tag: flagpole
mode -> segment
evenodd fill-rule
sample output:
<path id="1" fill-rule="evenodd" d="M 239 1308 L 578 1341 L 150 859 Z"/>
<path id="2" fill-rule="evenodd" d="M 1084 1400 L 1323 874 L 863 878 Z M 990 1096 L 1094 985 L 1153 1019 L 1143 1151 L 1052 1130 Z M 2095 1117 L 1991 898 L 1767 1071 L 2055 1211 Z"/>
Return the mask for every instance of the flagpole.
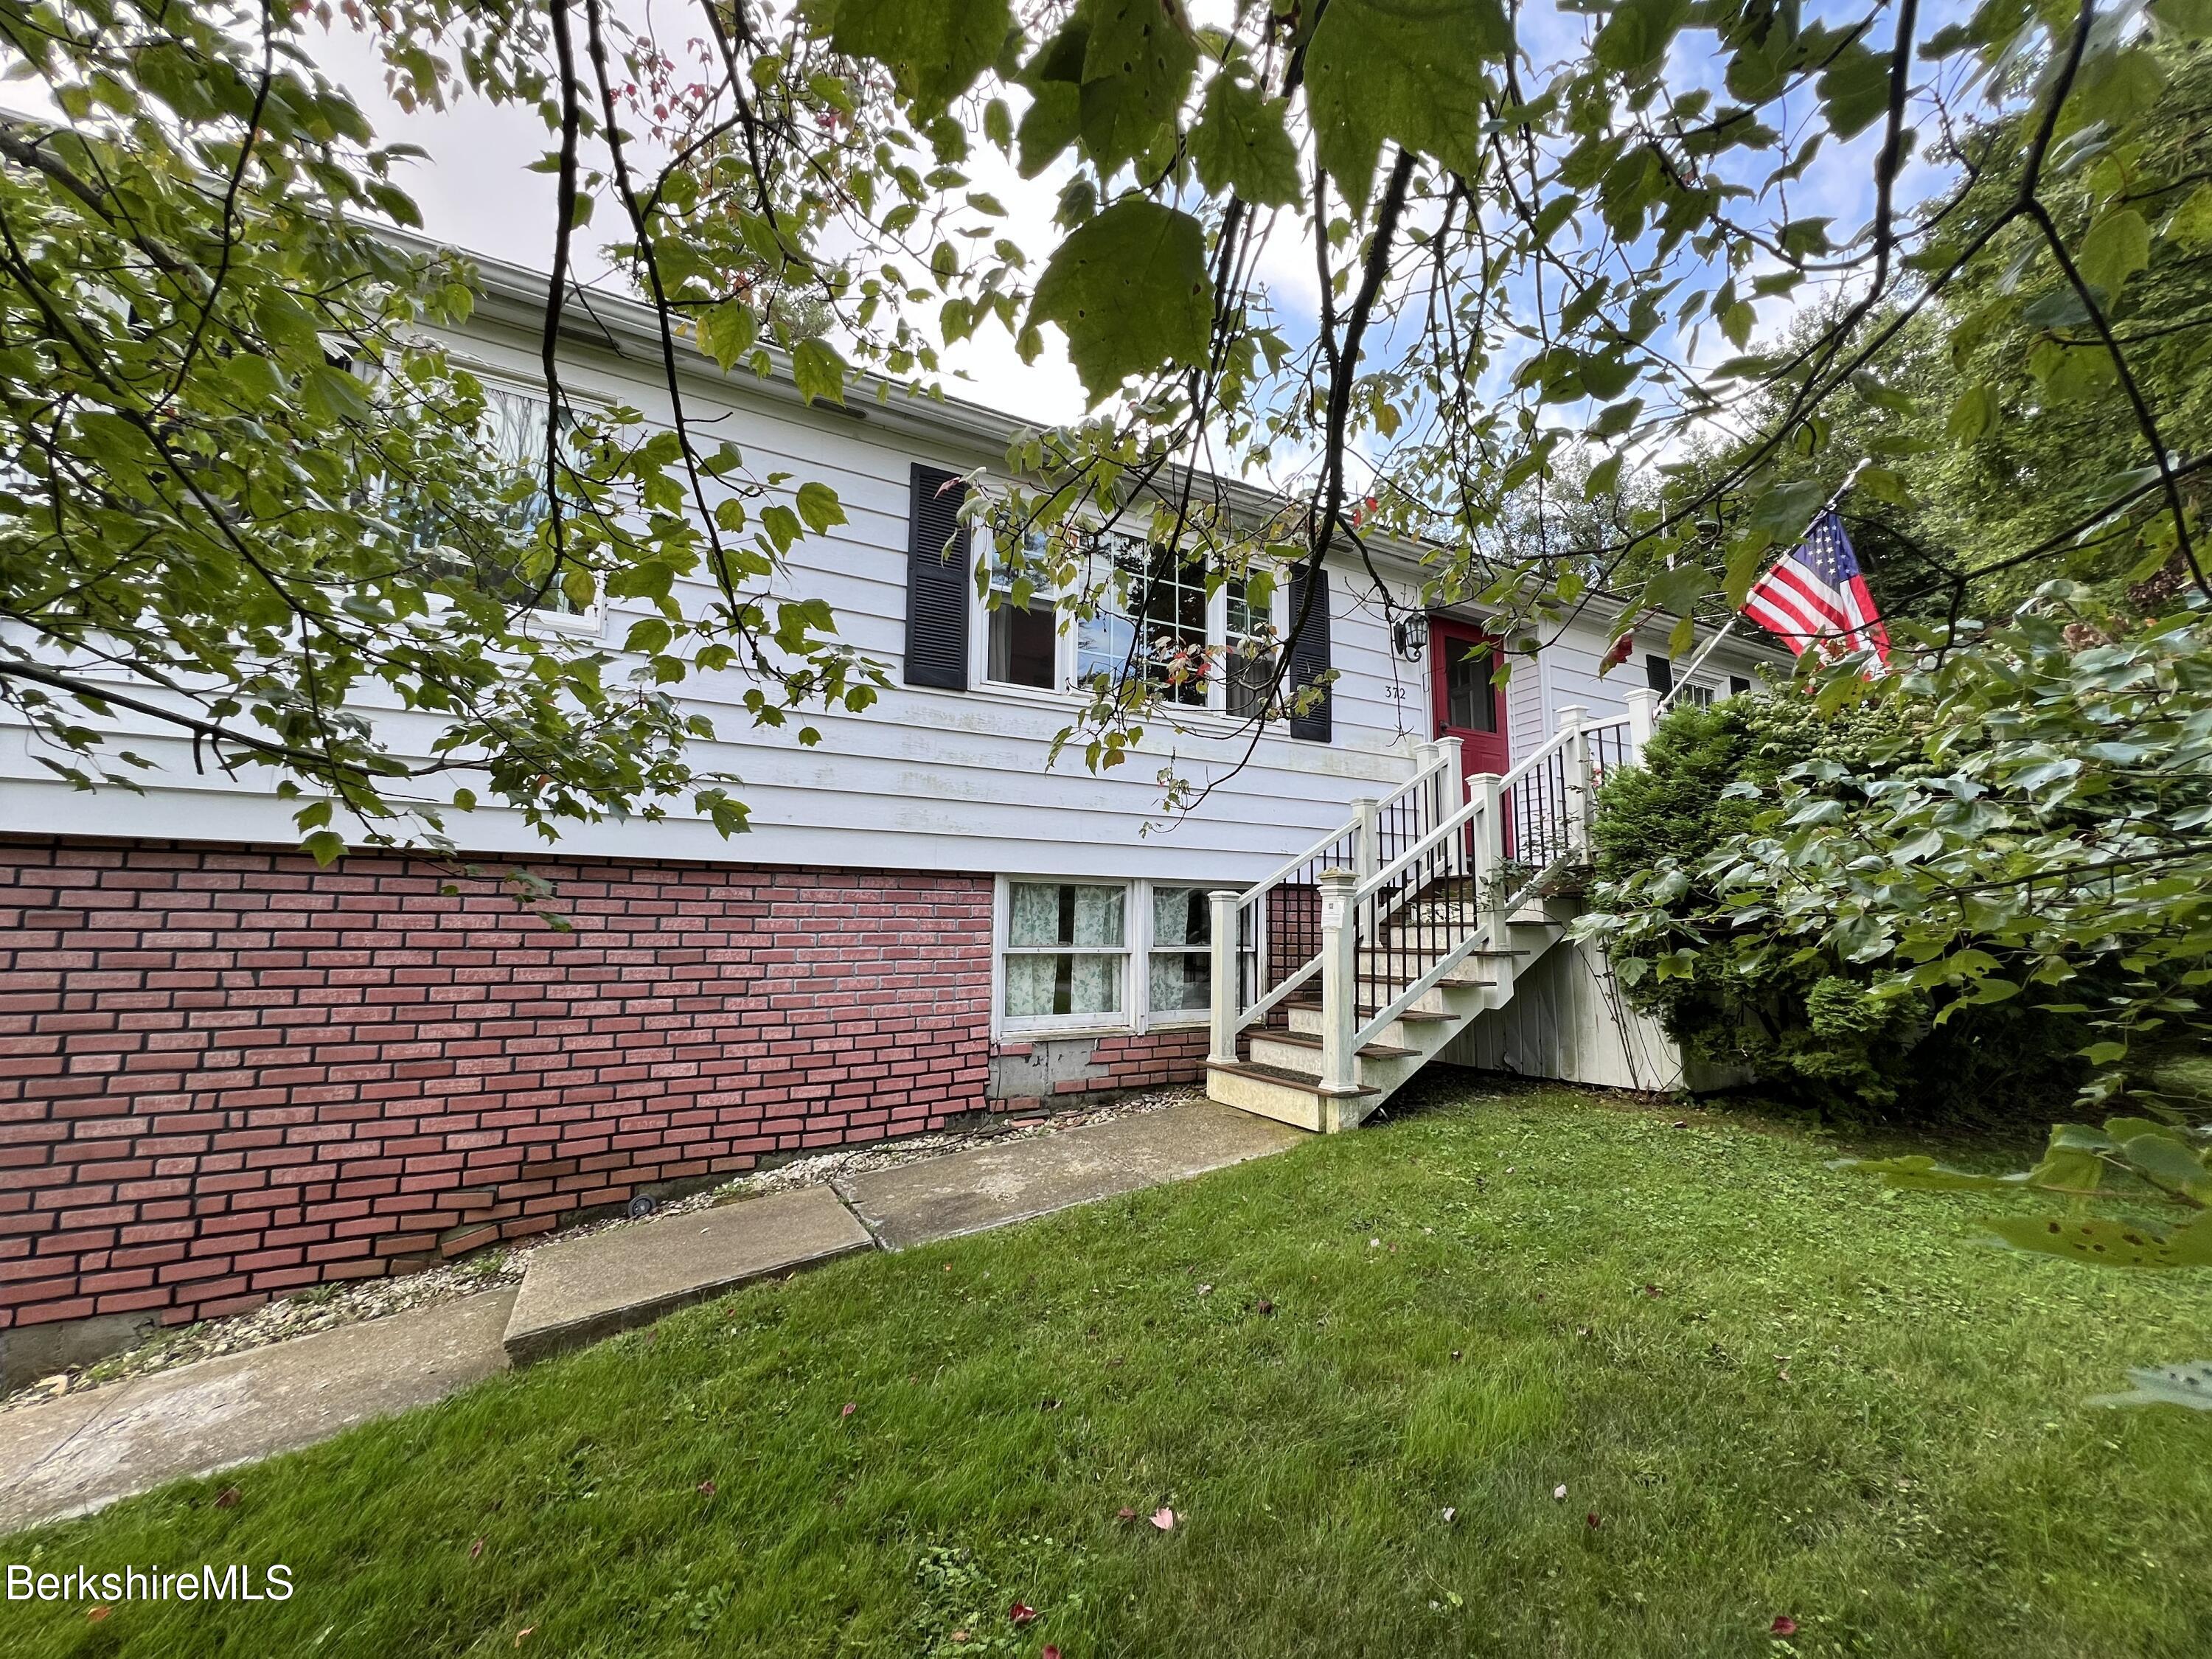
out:
<path id="1" fill-rule="evenodd" d="M 1701 648 L 1676 678 L 1674 684 L 1655 708 L 1654 718 L 1663 713 L 1698 668 L 1733 629 L 1743 613 L 1738 609 Z M 1871 463 L 1871 458 L 1863 459 L 1808 522 L 1801 544 L 1810 534 L 1812 527 L 1834 509 L 1845 493 L 1854 486 L 1861 472 Z"/>

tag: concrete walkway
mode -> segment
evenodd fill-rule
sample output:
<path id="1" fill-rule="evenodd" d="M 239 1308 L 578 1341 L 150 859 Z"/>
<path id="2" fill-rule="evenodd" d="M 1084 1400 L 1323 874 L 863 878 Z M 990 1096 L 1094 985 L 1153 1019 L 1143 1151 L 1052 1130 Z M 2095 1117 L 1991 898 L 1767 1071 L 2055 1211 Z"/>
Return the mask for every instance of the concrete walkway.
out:
<path id="1" fill-rule="evenodd" d="M 1306 1137 L 1302 1131 L 1205 1099 L 1078 1129 L 859 1175 L 840 1183 L 843 1196 L 884 1248 L 896 1249 L 1003 1225 L 1136 1189 L 1184 1179 L 1285 1149 Z"/>
<path id="2" fill-rule="evenodd" d="M 516 1291 L 502 1291 L 444 1303 L 214 1358 L 0 1414 L 0 1534 L 84 1512 L 169 1480 L 211 1472 L 324 1440 L 356 1424 L 430 1402 L 507 1367 L 500 1340 Z"/>
<path id="3" fill-rule="evenodd" d="M 804 1188 L 590 1235 L 532 1252 L 520 1288 L 467 1297 L 198 1363 L 0 1414 L 0 1534 L 70 1516 L 173 1480 L 309 1446 L 356 1424 L 426 1404 L 506 1368 L 652 1320 L 676 1307 L 872 1246 L 895 1249 L 985 1230 L 1277 1152 L 1304 1138 L 1299 1131 L 1202 1099 L 1153 1112 L 857 1176 L 838 1188 Z"/>

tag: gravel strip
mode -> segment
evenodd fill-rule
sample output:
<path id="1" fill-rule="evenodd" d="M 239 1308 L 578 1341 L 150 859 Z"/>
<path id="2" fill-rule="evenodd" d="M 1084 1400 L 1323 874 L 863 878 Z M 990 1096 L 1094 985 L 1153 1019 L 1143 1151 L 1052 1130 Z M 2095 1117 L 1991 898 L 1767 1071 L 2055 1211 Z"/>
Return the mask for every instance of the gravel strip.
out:
<path id="1" fill-rule="evenodd" d="M 888 1143 L 826 1151 L 737 1177 L 716 1188 L 659 1206 L 644 1216 L 613 1218 L 532 1237 L 508 1246 L 487 1248 L 453 1263 L 410 1274 L 318 1285 L 245 1314 L 161 1330 L 136 1349 L 36 1381 L 0 1398 L 0 1413 L 96 1387 L 440 1302 L 519 1285 L 532 1251 L 546 1245 L 715 1205 L 829 1182 L 842 1177 L 1150 1112 L 1200 1097 L 1197 1088 L 1181 1087 L 1125 1097 L 1104 1105 L 1015 1118 Z"/>

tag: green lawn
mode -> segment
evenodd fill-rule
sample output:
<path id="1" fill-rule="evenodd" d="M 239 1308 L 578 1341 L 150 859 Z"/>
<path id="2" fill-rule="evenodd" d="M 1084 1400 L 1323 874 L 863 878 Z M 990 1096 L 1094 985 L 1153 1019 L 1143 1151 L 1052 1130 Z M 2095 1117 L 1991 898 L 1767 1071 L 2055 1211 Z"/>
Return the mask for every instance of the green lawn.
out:
<path id="1" fill-rule="evenodd" d="M 1304 1144 L 1279 1158 L 1007 1231 L 758 1287 L 597 1348 L 235 1476 L 183 1485 L 0 1548 L 50 1566 L 285 1561 L 299 1588 L 285 1605 L 0 1610 L 0 1646 L 11 1655 L 2201 1655 L 2212 1651 L 2212 1419 L 2086 1407 L 2133 1362 L 2212 1355 L 2212 1283 L 2107 1275 L 1979 1247 L 1970 1225 L 1986 1200 L 1881 1192 L 1821 1164 L 1836 1149 L 1788 1133 L 1549 1093 L 1447 1099 L 1395 1125 Z M 1143 1519 L 1164 1504 L 1181 1518 L 1166 1534 Z M 1018 1632 L 1006 1612 L 1017 1598 L 1039 1614 Z"/>

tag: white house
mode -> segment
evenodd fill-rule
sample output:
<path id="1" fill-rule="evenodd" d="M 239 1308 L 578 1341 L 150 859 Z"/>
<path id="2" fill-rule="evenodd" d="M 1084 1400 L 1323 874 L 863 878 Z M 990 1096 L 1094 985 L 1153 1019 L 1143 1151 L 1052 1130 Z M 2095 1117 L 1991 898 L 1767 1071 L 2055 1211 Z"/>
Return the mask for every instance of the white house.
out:
<path id="1" fill-rule="evenodd" d="M 890 665 L 893 686 L 866 714 L 821 716 L 819 747 L 751 726 L 737 672 L 689 681 L 721 736 L 698 757 L 740 778 L 751 833 L 731 841 L 685 816 L 570 830 L 556 849 L 497 811 L 460 815 L 461 867 L 368 853 L 318 870 L 280 802 L 252 784 L 196 769 L 186 744 L 137 731 L 161 768 L 143 793 L 82 793 L 53 778 L 27 732 L 0 730 L 0 1328 L 70 1322 L 87 1342 L 147 1319 L 187 1320 L 249 1305 L 318 1280 L 388 1273 L 756 1160 L 1062 1097 L 1190 1080 L 1219 1060 L 1218 1093 L 1267 1095 L 1314 1043 L 1316 1090 L 1329 1083 L 1320 1046 L 1358 1036 L 1381 1003 L 1326 1032 L 1291 994 L 1253 1012 L 1286 974 L 1217 999 L 1218 962 L 1282 952 L 1282 890 L 1319 891 L 1296 863 L 1382 804 L 1364 875 L 1434 842 L 1380 895 L 1352 891 L 1370 929 L 1345 945 L 1355 979 L 1382 955 L 1407 947 L 1417 900 L 1471 894 L 1502 848 L 1517 870 L 1543 861 L 1514 854 L 1539 805 L 1465 813 L 1463 775 L 1508 774 L 1534 758 L 1577 788 L 1576 757 L 1620 759 L 1638 664 L 1601 675 L 1601 620 L 1571 624 L 1502 687 L 1465 651 L 1484 619 L 1472 610 L 1423 615 L 1419 570 L 1401 549 L 1326 569 L 1325 627 L 1305 638 L 1303 672 L 1335 672 L 1322 714 L 1268 727 L 1244 765 L 1236 687 L 1216 682 L 1146 738 L 1143 757 L 1219 785 L 1186 817 L 1162 812 L 1153 765 L 1094 776 L 1074 757 L 1047 764 L 1081 676 L 1121 658 L 1111 623 L 1062 633 L 1008 608 L 987 611 L 966 572 L 939 559 L 946 477 L 1002 468 L 1015 416 L 962 401 L 854 398 L 848 408 L 805 405 L 787 386 L 692 361 L 684 396 L 692 419 L 728 434 L 759 474 L 781 470 L 836 489 L 847 525 L 799 543 L 789 559 L 792 590 L 830 603 L 842 637 Z M 1667 1085 L 1675 1067 L 1646 1029 L 1614 1023 L 1600 974 L 1567 951 L 1519 969 L 1521 1014 L 1453 1000 L 1469 961 L 1510 966 L 1506 923 L 1522 931 L 1540 894 L 1516 894 L 1493 938 L 1462 928 L 1389 983 L 1412 998 L 1394 1030 L 1455 1007 L 1423 1045 L 1356 1044 L 1406 1066 L 1447 1048 L 1455 1057 L 1589 1080 Z M 568 310 L 563 378 L 575 394 L 668 414 L 654 318 L 636 304 L 594 295 Z M 484 263 L 484 302 L 456 351 L 520 421 L 543 420 L 537 360 L 544 283 L 531 272 Z M 1219 646 L 1252 625 L 1237 594 L 1172 593 L 1159 586 L 1144 619 Z M 499 875 L 518 864 L 547 880 L 573 932 L 550 930 L 501 893 Z M 1688 696 L 1747 688 L 1771 653 L 1730 641 Z M 1215 891 L 1247 890 L 1293 863 L 1217 954 Z M 538 624 L 617 641 L 629 624 L 618 604 Z M 1381 1097 L 1332 1050 L 1336 1085 Z"/>

